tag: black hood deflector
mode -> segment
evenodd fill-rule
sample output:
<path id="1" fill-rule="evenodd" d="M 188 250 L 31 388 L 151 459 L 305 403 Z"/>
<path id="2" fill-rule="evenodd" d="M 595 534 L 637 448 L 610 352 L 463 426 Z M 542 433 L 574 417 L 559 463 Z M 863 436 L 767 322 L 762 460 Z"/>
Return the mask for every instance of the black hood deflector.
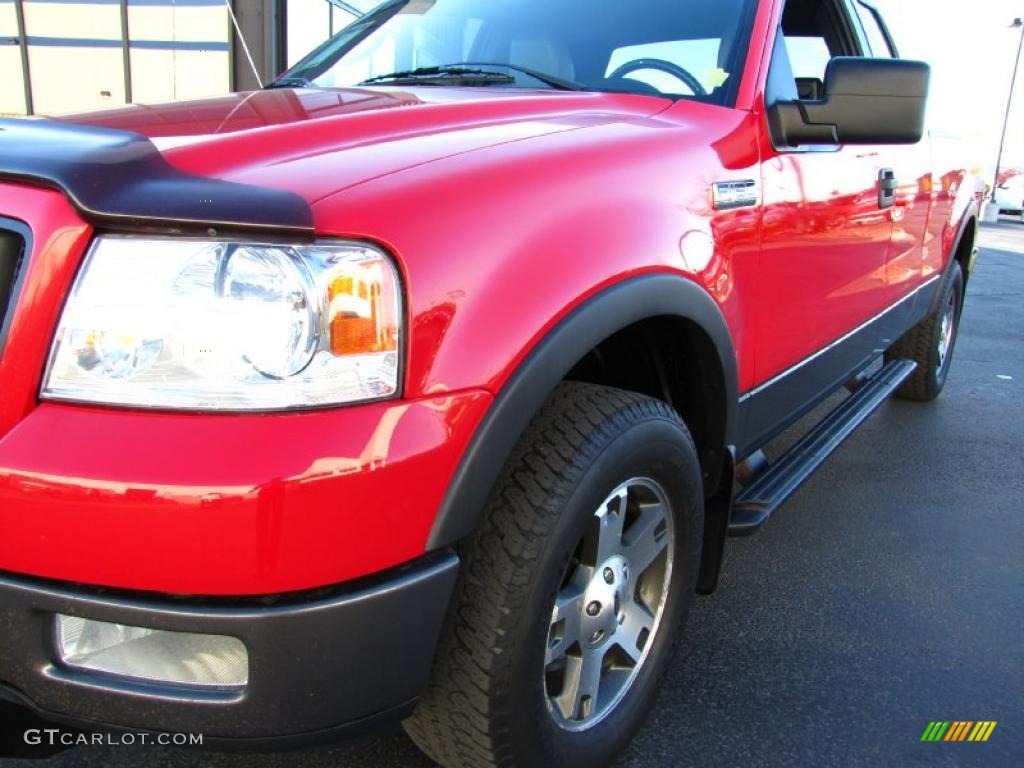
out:
<path id="1" fill-rule="evenodd" d="M 64 192 L 86 221 L 98 226 L 149 231 L 192 232 L 199 230 L 258 231 L 269 234 L 313 235 L 313 218 L 310 206 L 301 196 L 288 191 L 247 185 L 194 175 L 173 168 L 149 139 L 137 133 L 90 126 L 70 125 L 51 120 L 23 119 L 0 119 L 0 177 L 54 187 Z"/>

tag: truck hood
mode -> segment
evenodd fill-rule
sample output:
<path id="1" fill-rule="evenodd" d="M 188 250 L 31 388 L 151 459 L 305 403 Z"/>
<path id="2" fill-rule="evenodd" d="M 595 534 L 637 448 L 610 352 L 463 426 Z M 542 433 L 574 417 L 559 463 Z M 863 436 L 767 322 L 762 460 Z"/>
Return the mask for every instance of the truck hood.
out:
<path id="1" fill-rule="evenodd" d="M 494 146 L 595 125 L 640 119 L 659 113 L 672 104 L 668 100 L 639 95 L 545 91 L 421 87 L 400 89 L 375 87 L 362 89 L 277 89 L 238 94 L 213 99 L 156 106 L 139 106 L 63 118 L 61 122 L 134 132 L 149 138 L 171 166 L 185 173 L 294 192 L 311 204 L 346 188 L 411 167 Z"/>

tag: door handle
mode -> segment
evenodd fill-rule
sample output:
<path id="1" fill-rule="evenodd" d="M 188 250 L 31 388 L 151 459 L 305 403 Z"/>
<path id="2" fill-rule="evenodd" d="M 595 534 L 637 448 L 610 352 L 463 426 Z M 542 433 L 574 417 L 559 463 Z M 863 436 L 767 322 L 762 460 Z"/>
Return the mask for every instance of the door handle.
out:
<path id="1" fill-rule="evenodd" d="M 895 204 L 898 182 L 892 169 L 882 169 L 879 173 L 879 205 L 880 209 L 885 209 L 892 208 Z"/>

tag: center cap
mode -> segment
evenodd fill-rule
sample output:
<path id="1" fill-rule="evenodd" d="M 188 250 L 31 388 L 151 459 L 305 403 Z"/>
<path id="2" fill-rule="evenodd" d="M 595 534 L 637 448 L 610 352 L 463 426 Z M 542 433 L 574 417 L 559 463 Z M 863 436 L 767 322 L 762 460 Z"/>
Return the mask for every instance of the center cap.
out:
<path id="1" fill-rule="evenodd" d="M 602 645 L 615 634 L 624 617 L 623 607 L 627 593 L 629 568 L 625 559 L 620 556 L 613 556 L 596 568 L 585 592 L 581 634 L 584 643 L 594 647 Z"/>

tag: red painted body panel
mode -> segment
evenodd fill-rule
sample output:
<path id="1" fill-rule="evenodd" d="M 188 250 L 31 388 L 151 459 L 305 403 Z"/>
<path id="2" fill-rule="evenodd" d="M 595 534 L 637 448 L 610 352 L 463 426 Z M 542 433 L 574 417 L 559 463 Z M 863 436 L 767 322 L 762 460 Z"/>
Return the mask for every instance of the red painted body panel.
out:
<path id="1" fill-rule="evenodd" d="M 463 155 L 483 148 L 574 129 L 599 121 L 645 116 L 665 110 L 671 103 L 659 98 L 622 94 L 563 94 L 559 92 L 523 90 L 510 99 L 485 90 L 422 87 L 355 89 L 329 91 L 279 89 L 228 96 L 194 104 L 173 104 L 162 107 L 133 107 L 68 120 L 133 130 L 152 138 L 170 163 L 181 170 L 246 183 L 290 189 L 312 202 L 347 188 L 443 158 Z M 184 115 L 199 115 L 191 125 Z"/>
<path id="2" fill-rule="evenodd" d="M 92 228 L 82 222 L 63 195 L 53 191 L 0 184 L 0 216 L 22 221 L 32 227 L 33 235 L 27 271 L 0 362 L 0 438 L 35 407 L 41 377 L 47 361 L 50 344 L 63 303 L 92 233 Z"/>
<path id="3" fill-rule="evenodd" d="M 760 276 L 762 285 L 771 289 L 759 291 L 753 322 L 758 334 L 757 379 L 767 379 L 801 361 L 892 303 L 888 288 L 886 259 L 892 233 L 891 211 L 879 210 L 877 184 L 879 169 L 877 154 L 868 148 L 845 147 L 835 152 L 775 153 L 766 138 L 763 167 L 764 235 Z"/>
<path id="4" fill-rule="evenodd" d="M 267 594 L 333 584 L 395 566 L 422 554 L 434 516 L 453 470 L 492 398 L 484 391 L 469 391 L 413 400 L 288 415 L 188 415 L 37 404 L 37 395 L 59 313 L 92 232 L 57 191 L 0 184 L 0 212 L 31 225 L 34 237 L 29 266 L 0 366 L 0 570 L 114 587 L 198 594 Z"/>
<path id="5" fill-rule="evenodd" d="M 0 570 L 109 586 L 180 593 L 261 594 L 332 584 L 391 567 L 421 555 L 448 482 L 489 406 L 530 351 L 560 319 L 605 287 L 647 272 L 674 273 L 698 284 L 714 298 L 726 319 L 736 351 L 740 392 L 747 391 L 828 344 L 912 290 L 944 264 L 970 200 L 962 171 L 948 173 L 927 142 L 909 149 L 847 148 L 835 153 L 777 153 L 766 139 L 763 90 L 780 1 L 763 0 L 735 109 L 639 95 L 425 88 L 376 88 L 329 92 L 278 90 L 159 108 L 131 108 L 69 120 L 126 128 L 151 136 L 172 164 L 185 171 L 296 191 L 311 204 L 319 236 L 372 239 L 394 253 L 407 285 L 408 335 L 404 400 L 311 413 L 265 416 L 184 415 L 38 404 L 36 398 L 57 317 L 91 232 L 58 192 L 0 184 L 0 215 L 26 220 L 35 232 L 31 265 L 0 371 Z M 731 211 L 712 210 L 712 183 L 756 179 L 762 186 L 763 204 Z M 876 178 L 882 167 L 897 167 L 902 185 L 894 211 L 878 211 Z"/>
<path id="6" fill-rule="evenodd" d="M 51 578 L 141 590 L 216 595 L 271 594 L 338 583 L 407 562 L 422 554 L 434 514 L 460 455 L 492 398 L 480 391 L 435 398 L 289 415 L 233 416 L 146 413 L 42 404 L 0 441 L 0 562 L 5 570 Z"/>
<path id="7" fill-rule="evenodd" d="M 314 208 L 317 229 L 333 234 L 378 239 L 400 257 L 406 272 L 413 320 L 407 386 L 414 395 L 480 385 L 496 393 L 533 346 L 563 316 L 602 288 L 631 276 L 651 271 L 673 272 L 698 282 L 717 297 L 735 339 L 742 338 L 741 304 L 735 286 L 735 272 L 756 268 L 760 213 L 755 209 L 713 213 L 707 183 L 695 184 L 692 179 L 749 178 L 756 172 L 756 149 L 749 140 L 750 114 L 693 103 L 681 103 L 655 117 L 596 116 L 589 127 L 499 146 L 412 168 L 320 201 Z M 740 379 L 752 384 L 752 371 L 741 366 Z"/>

